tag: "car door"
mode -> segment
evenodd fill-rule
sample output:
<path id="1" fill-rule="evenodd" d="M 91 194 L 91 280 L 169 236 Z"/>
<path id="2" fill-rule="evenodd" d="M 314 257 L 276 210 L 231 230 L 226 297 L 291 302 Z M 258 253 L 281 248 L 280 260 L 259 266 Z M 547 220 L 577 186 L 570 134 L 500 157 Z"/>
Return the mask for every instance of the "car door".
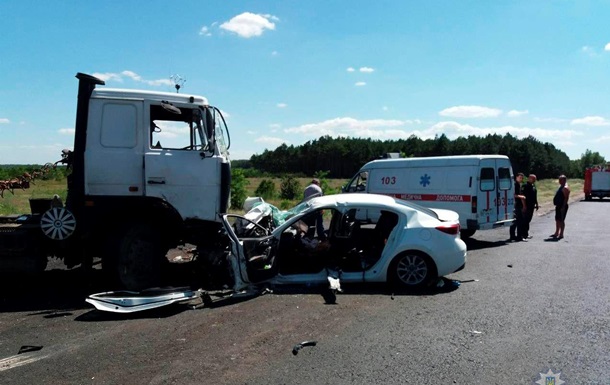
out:
<path id="1" fill-rule="evenodd" d="M 223 216 L 223 226 L 231 242 L 231 252 L 230 261 L 236 281 L 236 286 L 240 286 L 240 282 L 245 285 L 265 282 L 277 275 L 277 253 L 278 239 L 274 233 L 250 220 L 242 216 L 233 214 L 227 214 Z"/>

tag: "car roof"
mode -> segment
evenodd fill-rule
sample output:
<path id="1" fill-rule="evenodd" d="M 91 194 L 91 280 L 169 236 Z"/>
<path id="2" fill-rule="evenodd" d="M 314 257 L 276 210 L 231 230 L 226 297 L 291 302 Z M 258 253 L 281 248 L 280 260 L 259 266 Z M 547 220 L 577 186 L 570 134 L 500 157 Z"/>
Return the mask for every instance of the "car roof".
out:
<path id="1" fill-rule="evenodd" d="M 411 202 L 392 197 L 386 195 L 367 193 L 342 193 L 344 194 L 327 195 L 314 198 L 307 202 L 309 205 L 310 209 L 333 206 L 339 207 L 345 205 L 354 205 L 383 206 L 392 208 L 398 211 L 403 211 L 416 210 L 427 214 L 436 217 L 436 214 L 430 209 Z"/>

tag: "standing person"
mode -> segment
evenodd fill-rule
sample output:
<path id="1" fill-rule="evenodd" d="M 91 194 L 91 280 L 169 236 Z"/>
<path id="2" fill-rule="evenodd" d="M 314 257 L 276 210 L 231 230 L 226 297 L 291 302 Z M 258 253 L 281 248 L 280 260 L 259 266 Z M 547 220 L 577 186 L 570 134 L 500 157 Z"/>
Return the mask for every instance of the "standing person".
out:
<path id="1" fill-rule="evenodd" d="M 537 190 L 535 184 L 537 179 L 535 174 L 529 174 L 527 182 L 523 187 L 522 192 L 525 197 L 526 207 L 526 211 L 524 216 L 523 231 L 523 235 L 525 239 L 531 239 L 533 235 L 529 234 L 530 223 L 533 217 L 534 210 L 538 211 L 539 207 L 537 197 Z"/>
<path id="2" fill-rule="evenodd" d="M 514 187 L 515 191 L 514 200 L 514 221 L 509 230 L 510 232 L 510 241 L 526 241 L 523 236 L 524 211 L 526 210 L 526 206 L 525 197 L 522 193 L 521 184 L 524 177 L 524 173 L 518 173 L 515 179 L 515 183 Z"/>
<path id="3" fill-rule="evenodd" d="M 568 201 L 570 193 L 570 190 L 567 184 L 567 179 L 565 175 L 560 175 L 558 181 L 560 185 L 554 197 L 553 202 L 555 206 L 555 214 L 556 228 L 555 233 L 550 238 L 562 239 L 564 234 L 565 224 L 565 218 L 567 214 L 568 208 Z"/>
<path id="4" fill-rule="evenodd" d="M 318 178 L 313 178 L 310 184 L 305 188 L 304 192 L 304 196 L 303 200 L 306 201 L 315 197 L 323 196 L 323 191 L 320 186 L 320 182 Z M 323 213 L 320 209 L 315 218 L 316 231 L 320 240 L 326 240 L 326 235 L 324 231 L 323 218 Z"/>

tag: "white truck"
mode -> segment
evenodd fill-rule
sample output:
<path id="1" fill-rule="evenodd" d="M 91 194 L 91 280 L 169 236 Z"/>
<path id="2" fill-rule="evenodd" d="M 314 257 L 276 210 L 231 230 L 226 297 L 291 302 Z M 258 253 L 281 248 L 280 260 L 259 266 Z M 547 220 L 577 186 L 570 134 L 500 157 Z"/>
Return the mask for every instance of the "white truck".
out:
<path id="1" fill-rule="evenodd" d="M 383 194 L 414 202 L 426 207 L 453 210 L 459 214 L 462 238 L 470 237 L 477 231 L 511 225 L 514 217 L 514 180 L 510 160 L 504 155 L 468 155 L 461 156 L 421 157 L 415 158 L 383 159 L 372 161 L 364 165 L 360 170 L 343 189 L 344 193 L 359 192 Z"/>
<path id="2" fill-rule="evenodd" d="M 218 234 L 222 227 L 220 214 L 227 212 L 230 200 L 231 171 L 228 150 L 231 142 L 223 115 L 203 97 L 195 95 L 122 89 L 95 88 L 105 82 L 92 76 L 78 73 L 79 85 L 73 151 L 64 151 L 62 162 L 71 169 L 65 206 L 55 198 L 32 201 L 32 214 L 0 218 L 0 271 L 8 272 L 26 267 L 35 270 L 44 270 L 49 257 L 61 258 L 67 266 L 91 263 L 93 257 L 100 257 L 105 270 L 110 271 L 126 288 L 135 290 L 158 285 L 168 249 L 183 243 L 194 244 L 200 252 L 218 242 Z"/>

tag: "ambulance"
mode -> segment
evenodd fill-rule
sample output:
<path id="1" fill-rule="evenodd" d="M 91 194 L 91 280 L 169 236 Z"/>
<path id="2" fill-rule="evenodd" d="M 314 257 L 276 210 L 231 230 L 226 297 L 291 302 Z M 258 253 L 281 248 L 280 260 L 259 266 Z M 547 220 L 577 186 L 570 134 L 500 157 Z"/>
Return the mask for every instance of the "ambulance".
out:
<path id="1" fill-rule="evenodd" d="M 426 207 L 453 210 L 459 214 L 462 238 L 471 237 L 477 231 L 512 225 L 514 217 L 514 178 L 509 158 L 501 155 L 466 155 L 459 156 L 425 157 L 375 160 L 364 165 L 360 170 L 342 190 L 345 193 L 373 193 L 387 195 L 414 202 Z"/>

